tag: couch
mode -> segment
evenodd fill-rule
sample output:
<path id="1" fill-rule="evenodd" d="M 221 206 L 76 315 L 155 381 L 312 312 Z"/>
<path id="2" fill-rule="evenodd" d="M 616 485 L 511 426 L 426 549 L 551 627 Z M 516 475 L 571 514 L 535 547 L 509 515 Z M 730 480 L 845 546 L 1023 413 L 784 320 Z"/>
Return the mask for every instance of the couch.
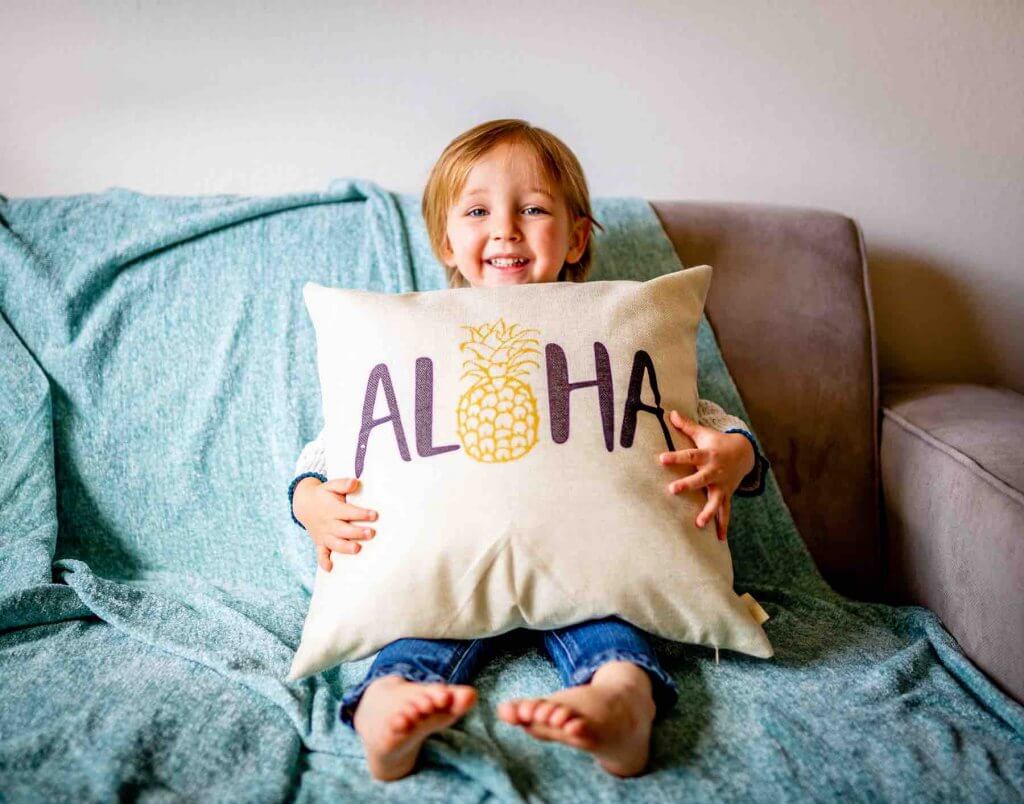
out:
<path id="1" fill-rule="evenodd" d="M 61 198 L 0 199 L 0 795 L 6 801 L 568 800 L 1008 800 L 1024 798 L 1024 708 L 988 679 L 928 607 L 886 605 L 890 544 L 896 540 L 924 590 L 942 590 L 957 533 L 928 522 L 929 453 L 900 446 L 879 460 L 877 371 L 863 245 L 857 223 L 837 213 L 770 206 L 594 198 L 595 214 L 604 224 L 593 278 L 648 279 L 684 265 L 712 264 L 715 274 L 698 337 L 698 393 L 748 421 L 773 465 L 762 496 L 734 499 L 729 538 L 737 593 L 749 592 L 771 617 L 764 625 L 776 653 L 769 661 L 700 644 L 656 643 L 663 665 L 681 687 L 679 704 L 655 728 L 649 774 L 628 781 L 610 777 L 573 749 L 544 744 L 497 720 L 491 704 L 506 698 L 548 694 L 558 683 L 556 672 L 524 631 L 477 679 L 482 703 L 456 726 L 428 739 L 417 774 L 386 787 L 368 777 L 358 739 L 337 720 L 340 697 L 365 674 L 369 657 L 293 683 L 285 679 L 301 633 L 314 557 L 308 537 L 289 517 L 286 493 L 298 451 L 322 426 L 311 325 L 300 295 L 306 280 L 392 292 L 439 288 L 444 278 L 429 250 L 416 196 L 395 195 L 366 180 L 338 179 L 322 191 L 267 197 L 158 197 L 121 189 Z M 967 450 L 927 409 L 900 408 L 907 423 Z M 886 479 L 887 506 L 904 513 L 888 540 L 880 522 L 881 475 L 903 466 Z M 980 490 L 951 497 L 980 506 L 962 516 L 1003 515 Z M 953 566 L 965 599 L 978 572 L 988 562 Z M 939 466 L 935 479 L 956 486 L 955 468 Z M 965 625 L 1012 611 L 994 604 Z M 921 563 L 919 543 L 930 540 L 936 551 Z M 984 643 L 1012 651 L 1013 637 Z M 981 654 L 994 678 L 1005 668 Z"/>

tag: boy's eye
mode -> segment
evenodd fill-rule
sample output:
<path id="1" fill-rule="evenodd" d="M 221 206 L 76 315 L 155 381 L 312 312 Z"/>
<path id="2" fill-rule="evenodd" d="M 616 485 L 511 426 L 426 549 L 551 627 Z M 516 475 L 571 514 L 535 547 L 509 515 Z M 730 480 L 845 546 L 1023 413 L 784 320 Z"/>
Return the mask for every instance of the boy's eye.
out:
<path id="1" fill-rule="evenodd" d="M 480 216 L 473 214 L 477 212 L 485 213 L 487 212 L 482 208 L 475 208 L 468 211 L 465 215 L 472 217 L 478 217 Z M 536 206 L 530 206 L 523 210 L 524 212 L 528 212 L 531 210 L 536 210 L 536 212 L 542 214 L 546 211 L 541 208 Z"/>

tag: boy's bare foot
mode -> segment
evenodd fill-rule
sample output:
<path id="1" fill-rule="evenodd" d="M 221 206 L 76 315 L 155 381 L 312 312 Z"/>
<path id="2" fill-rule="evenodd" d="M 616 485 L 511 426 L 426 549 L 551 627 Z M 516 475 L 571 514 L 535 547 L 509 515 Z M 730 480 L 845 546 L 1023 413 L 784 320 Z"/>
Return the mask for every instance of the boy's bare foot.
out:
<path id="1" fill-rule="evenodd" d="M 616 661 L 601 665 L 588 684 L 562 690 L 546 698 L 513 700 L 499 704 L 498 716 L 509 724 L 522 726 L 529 734 L 542 740 L 554 740 L 591 753 L 606 770 L 617 776 L 628 777 L 642 773 L 648 762 L 651 727 L 656 708 L 652 695 L 650 678 L 642 668 L 630 662 Z"/>
<path id="2" fill-rule="evenodd" d="M 407 775 L 413 768 L 424 740 L 431 734 L 449 726 L 462 717 L 476 703 L 476 690 L 471 686 L 413 682 L 396 675 L 379 677 L 367 687 L 360 700 L 353 718 L 353 725 L 363 741 L 368 767 L 375 779 L 386 781 L 396 780 Z"/>

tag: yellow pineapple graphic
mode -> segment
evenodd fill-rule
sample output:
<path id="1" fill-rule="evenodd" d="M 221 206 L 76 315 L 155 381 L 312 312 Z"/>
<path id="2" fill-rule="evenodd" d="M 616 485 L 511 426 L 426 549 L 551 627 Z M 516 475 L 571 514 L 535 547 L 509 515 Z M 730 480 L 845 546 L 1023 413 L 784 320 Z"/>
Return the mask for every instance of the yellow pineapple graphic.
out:
<path id="1" fill-rule="evenodd" d="M 539 364 L 529 356 L 539 354 L 539 340 L 529 336 L 540 333 L 536 330 L 522 328 L 516 324 L 506 325 L 503 319 L 476 327 L 464 326 L 471 338 L 460 345 L 460 350 L 473 356 L 462 364 L 467 369 L 460 379 L 473 378 L 475 383 L 459 398 L 457 409 L 457 433 L 466 452 L 477 461 L 494 463 L 512 461 L 522 457 L 537 443 L 539 423 L 536 398 L 530 385 L 524 381 L 530 366 L 539 368 Z"/>

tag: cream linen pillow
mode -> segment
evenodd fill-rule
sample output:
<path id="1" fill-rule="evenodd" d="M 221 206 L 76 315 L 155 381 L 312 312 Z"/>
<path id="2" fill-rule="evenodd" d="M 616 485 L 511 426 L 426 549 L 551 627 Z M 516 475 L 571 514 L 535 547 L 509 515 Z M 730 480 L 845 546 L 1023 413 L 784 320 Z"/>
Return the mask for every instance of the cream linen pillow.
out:
<path id="1" fill-rule="evenodd" d="M 668 449 L 693 448 L 692 441 L 667 423 L 671 408 L 696 419 L 696 333 L 713 269 L 702 265 L 647 281 L 560 282 L 499 288 L 466 288 L 394 295 L 305 284 L 304 298 L 316 332 L 328 478 L 359 477 L 362 485 L 348 500 L 379 512 L 375 536 L 355 555 L 332 553 L 332 572 L 318 568 L 308 615 L 288 679 L 299 679 L 348 660 L 360 659 L 399 637 L 472 638 L 524 627 L 546 630 L 613 614 L 659 636 L 768 658 L 773 654 L 757 604 L 735 595 L 729 543 L 717 540 L 713 521 L 698 529 L 693 521 L 706 500 L 704 489 L 672 495 L 667 488 L 672 479 L 692 473 L 692 466 L 661 466 L 656 455 Z"/>

